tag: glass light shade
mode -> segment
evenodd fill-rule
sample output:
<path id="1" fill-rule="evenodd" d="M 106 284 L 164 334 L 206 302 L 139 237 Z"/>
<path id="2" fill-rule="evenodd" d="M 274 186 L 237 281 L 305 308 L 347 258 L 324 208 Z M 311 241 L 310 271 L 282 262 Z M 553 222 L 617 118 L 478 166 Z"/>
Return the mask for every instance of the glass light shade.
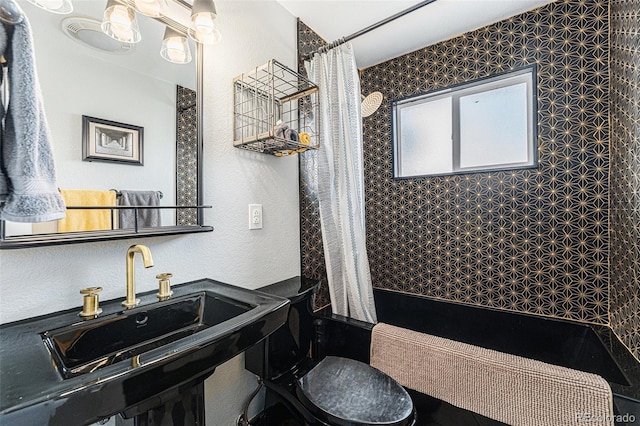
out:
<path id="1" fill-rule="evenodd" d="M 31 3 L 43 9 L 53 13 L 64 14 L 70 14 L 73 10 L 73 6 L 70 0 L 27 0 Z"/>
<path id="2" fill-rule="evenodd" d="M 213 0 L 194 0 L 192 11 L 190 27 L 188 33 L 190 38 L 199 43 L 206 44 L 215 44 L 220 42 L 222 37 L 221 32 L 215 27 L 214 20 L 216 19 L 217 15 Z"/>
<path id="3" fill-rule="evenodd" d="M 134 4 L 137 11 L 138 11 L 144 15 L 151 17 L 156 17 L 165 16 L 167 9 L 167 5 L 166 0 L 135 0 Z"/>
<path id="4" fill-rule="evenodd" d="M 105 10 L 101 27 L 104 33 L 116 40 L 129 43 L 138 43 L 141 39 L 141 35 L 135 13 L 133 9 L 116 0 L 108 0 L 106 9 Z"/>
<path id="5" fill-rule="evenodd" d="M 167 27 L 164 36 L 160 53 L 164 59 L 170 62 L 178 64 L 185 64 L 191 62 L 192 58 L 186 35 L 184 35 L 171 28 Z"/>

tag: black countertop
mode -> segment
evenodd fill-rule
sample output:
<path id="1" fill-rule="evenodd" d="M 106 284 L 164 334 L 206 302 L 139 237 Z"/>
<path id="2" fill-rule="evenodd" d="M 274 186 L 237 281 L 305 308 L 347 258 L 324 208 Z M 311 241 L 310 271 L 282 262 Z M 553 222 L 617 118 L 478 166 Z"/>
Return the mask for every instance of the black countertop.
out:
<path id="1" fill-rule="evenodd" d="M 261 287 L 256 290 L 268 294 L 289 299 L 292 303 L 296 303 L 305 297 L 310 292 L 316 291 L 319 285 L 319 281 L 314 279 L 305 278 L 305 277 L 296 276 L 273 284 Z"/>
<path id="2" fill-rule="evenodd" d="M 134 363 L 131 359 L 126 359 L 85 374 L 64 379 L 53 363 L 51 355 L 43 342 L 43 332 L 83 321 L 78 315 L 80 307 L 56 313 L 0 325 L 0 424 L 57 424 L 66 425 L 87 424 L 109 416 L 155 396 L 156 390 L 183 384 L 194 377 L 210 375 L 219 364 L 229 359 L 280 327 L 286 320 L 289 300 L 205 279 L 171 287 L 174 292 L 172 299 L 196 292 L 201 292 L 245 303 L 253 308 L 227 321 L 141 354 Z M 117 316 L 124 309 L 120 303 L 122 299 L 101 302 L 103 312 L 99 319 L 111 315 Z M 141 300 L 140 307 L 158 303 L 155 290 L 137 295 Z"/>

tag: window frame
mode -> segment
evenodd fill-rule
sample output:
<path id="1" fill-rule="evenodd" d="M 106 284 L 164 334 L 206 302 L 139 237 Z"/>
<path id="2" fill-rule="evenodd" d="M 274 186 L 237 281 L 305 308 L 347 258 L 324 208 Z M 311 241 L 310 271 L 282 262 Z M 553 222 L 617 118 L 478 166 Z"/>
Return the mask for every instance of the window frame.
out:
<path id="1" fill-rule="evenodd" d="M 393 178 L 399 180 L 425 177 L 448 176 L 461 174 L 480 173 L 526 169 L 534 169 L 538 167 L 537 100 L 537 68 L 535 64 L 528 66 L 493 75 L 422 93 L 392 100 L 390 105 L 392 132 L 392 156 Z M 519 83 L 526 83 L 527 109 L 527 144 L 528 160 L 524 162 L 496 164 L 484 166 L 460 167 L 460 98 L 467 96 L 511 86 Z M 452 108 L 451 115 L 452 127 L 451 131 L 452 157 L 452 171 L 444 173 L 421 174 L 400 176 L 402 155 L 401 136 L 401 112 L 403 108 L 414 106 L 431 101 L 436 101 L 450 96 Z"/>

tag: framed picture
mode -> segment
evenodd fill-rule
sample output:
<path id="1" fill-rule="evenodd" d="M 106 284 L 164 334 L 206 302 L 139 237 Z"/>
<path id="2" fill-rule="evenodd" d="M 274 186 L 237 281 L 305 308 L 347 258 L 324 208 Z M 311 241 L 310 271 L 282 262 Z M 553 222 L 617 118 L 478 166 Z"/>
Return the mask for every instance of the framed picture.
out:
<path id="1" fill-rule="evenodd" d="M 83 147 L 83 161 L 90 161 L 112 162 L 143 166 L 143 127 L 121 123 L 111 121 L 82 115 Z"/>

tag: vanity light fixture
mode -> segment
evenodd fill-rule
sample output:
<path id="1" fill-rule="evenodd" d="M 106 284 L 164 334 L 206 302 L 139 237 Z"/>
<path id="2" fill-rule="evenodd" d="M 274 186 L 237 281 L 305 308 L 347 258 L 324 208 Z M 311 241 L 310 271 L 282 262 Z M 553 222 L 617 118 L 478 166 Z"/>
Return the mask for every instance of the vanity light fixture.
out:
<path id="1" fill-rule="evenodd" d="M 31 3 L 43 9 L 53 13 L 62 14 L 70 14 L 73 10 L 73 6 L 70 0 L 27 0 Z"/>
<path id="2" fill-rule="evenodd" d="M 167 26 L 165 31 L 160 54 L 167 61 L 178 64 L 185 64 L 191 62 L 192 58 L 186 35 L 183 34 Z"/>
<path id="3" fill-rule="evenodd" d="M 217 16 L 215 5 L 213 0 L 194 0 L 191 17 L 191 22 L 188 34 L 190 38 L 199 43 L 206 44 L 215 44 L 220 42 L 222 37 L 220 32 L 215 26 L 214 21 Z"/>
<path id="4" fill-rule="evenodd" d="M 108 0 L 106 8 L 104 13 L 101 27 L 104 33 L 118 41 L 130 43 L 138 43 L 141 39 L 141 35 L 135 13 L 134 9 L 123 3 L 117 0 Z"/>
<path id="5" fill-rule="evenodd" d="M 151 17 L 158 17 L 166 15 L 167 5 L 166 0 L 135 0 L 134 2 L 136 10 L 144 15 Z"/>

